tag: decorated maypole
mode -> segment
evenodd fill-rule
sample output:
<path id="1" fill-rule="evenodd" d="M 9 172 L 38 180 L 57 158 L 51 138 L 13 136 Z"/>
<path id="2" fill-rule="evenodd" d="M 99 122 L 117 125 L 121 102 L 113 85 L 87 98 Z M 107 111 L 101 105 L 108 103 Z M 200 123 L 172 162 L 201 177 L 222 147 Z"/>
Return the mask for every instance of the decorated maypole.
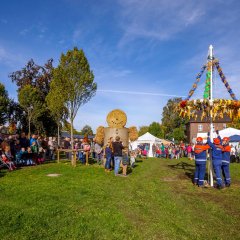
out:
<path id="1" fill-rule="evenodd" d="M 210 122 L 210 135 L 211 141 L 213 141 L 214 129 L 213 122 L 217 119 L 221 119 L 227 116 L 232 120 L 236 119 L 240 119 L 240 101 L 238 101 L 229 84 L 219 64 L 219 60 L 213 56 L 213 47 L 211 44 L 209 47 L 207 63 L 202 66 L 200 73 L 196 77 L 196 79 L 186 99 L 180 102 L 177 110 L 181 117 L 186 117 L 196 119 L 198 118 L 199 114 L 201 114 L 201 120 L 206 120 Z M 232 99 L 213 99 L 213 71 L 215 67 L 223 83 Z M 191 100 L 190 99 L 196 90 L 201 77 L 205 70 L 207 70 L 206 77 L 206 82 L 203 97 L 203 99 L 199 99 Z M 213 186 L 213 182 L 212 159 L 210 154 L 209 169 L 208 173 L 209 177 L 209 182 L 210 186 Z"/>
<path id="2" fill-rule="evenodd" d="M 211 44 L 209 47 L 209 53 L 208 62 L 210 66 L 210 106 L 213 106 L 213 47 Z M 210 186 L 214 187 L 213 186 L 213 175 L 212 158 L 212 154 L 210 154 L 209 168 L 209 180 Z M 213 134 L 214 130 L 213 121 L 213 112 L 211 108 L 210 113 L 210 138 L 213 143 Z"/>

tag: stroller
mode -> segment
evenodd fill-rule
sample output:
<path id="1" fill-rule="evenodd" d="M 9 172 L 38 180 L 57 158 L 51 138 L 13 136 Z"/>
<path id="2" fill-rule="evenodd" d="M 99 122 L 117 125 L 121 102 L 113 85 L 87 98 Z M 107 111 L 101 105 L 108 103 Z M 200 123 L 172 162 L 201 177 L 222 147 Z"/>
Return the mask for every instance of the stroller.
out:
<path id="1" fill-rule="evenodd" d="M 0 155 L 0 167 L 4 167 L 8 168 L 9 171 L 11 171 L 15 169 L 16 169 L 16 168 L 13 162 L 11 161 L 5 156 L 7 155 L 4 155 L 4 158 L 6 157 L 6 159 L 3 159 L 2 155 L 1 157 Z"/>

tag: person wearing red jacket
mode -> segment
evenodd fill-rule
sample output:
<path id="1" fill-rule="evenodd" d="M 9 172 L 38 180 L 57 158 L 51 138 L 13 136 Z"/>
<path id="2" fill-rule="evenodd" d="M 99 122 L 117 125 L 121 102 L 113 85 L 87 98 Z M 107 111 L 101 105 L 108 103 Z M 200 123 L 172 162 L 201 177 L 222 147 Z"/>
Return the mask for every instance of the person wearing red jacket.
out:
<path id="1" fill-rule="evenodd" d="M 230 162 L 230 157 L 231 147 L 229 145 L 229 140 L 231 140 L 227 137 L 224 137 L 222 141 L 223 150 L 222 151 L 222 158 L 223 156 L 222 164 L 221 169 L 222 167 L 222 172 L 224 179 L 225 185 L 226 187 L 230 187 L 231 181 L 229 168 Z"/>
<path id="2" fill-rule="evenodd" d="M 207 157 L 206 151 L 210 148 L 210 146 L 206 144 L 203 144 L 203 139 L 200 137 L 199 136 L 196 140 L 197 142 L 194 148 L 195 160 L 195 170 L 193 183 L 196 185 L 200 186 L 198 187 L 203 187 L 204 185 L 204 179 L 206 167 L 206 163 Z"/>

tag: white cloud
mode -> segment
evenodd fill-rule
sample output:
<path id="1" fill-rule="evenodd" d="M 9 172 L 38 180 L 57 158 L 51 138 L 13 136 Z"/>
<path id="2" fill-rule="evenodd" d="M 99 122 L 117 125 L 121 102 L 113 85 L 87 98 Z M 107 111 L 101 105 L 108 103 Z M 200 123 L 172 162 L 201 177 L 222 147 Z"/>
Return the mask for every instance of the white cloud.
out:
<path id="1" fill-rule="evenodd" d="M 190 1 L 182 0 L 173 0 L 169 2 L 168 0 L 144 0 L 140 1 L 136 0 L 119 0 L 120 4 L 122 7 L 122 14 L 121 12 L 122 19 L 121 26 L 123 30 L 123 36 L 118 46 L 122 46 L 131 41 L 141 38 L 156 40 L 165 40 L 170 38 L 179 32 L 183 31 L 185 28 L 198 22 L 205 13 L 203 5 L 199 2 Z"/>

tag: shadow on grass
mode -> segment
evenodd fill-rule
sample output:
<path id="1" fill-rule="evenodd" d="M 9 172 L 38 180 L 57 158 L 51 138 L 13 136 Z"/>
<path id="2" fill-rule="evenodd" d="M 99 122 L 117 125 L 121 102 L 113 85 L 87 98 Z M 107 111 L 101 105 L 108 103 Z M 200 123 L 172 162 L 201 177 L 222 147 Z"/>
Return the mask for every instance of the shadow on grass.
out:
<path id="1" fill-rule="evenodd" d="M 170 166 L 170 168 L 175 170 L 179 169 L 184 170 L 184 174 L 190 179 L 193 179 L 194 176 L 195 168 L 192 164 L 188 164 L 188 163 L 182 161 L 174 165 L 168 165 L 169 168 Z"/>
<path id="2" fill-rule="evenodd" d="M 5 176 L 6 172 L 6 170 L 0 169 L 0 178 Z"/>

